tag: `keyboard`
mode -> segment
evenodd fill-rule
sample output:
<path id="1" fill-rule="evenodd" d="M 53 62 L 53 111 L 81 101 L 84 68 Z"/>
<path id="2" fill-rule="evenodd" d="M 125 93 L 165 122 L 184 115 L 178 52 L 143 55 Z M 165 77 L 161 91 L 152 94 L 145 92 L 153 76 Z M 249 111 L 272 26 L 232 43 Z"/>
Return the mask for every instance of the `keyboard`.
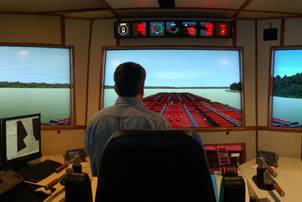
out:
<path id="1" fill-rule="evenodd" d="M 11 170 L 7 170 L 9 171 L 0 171 L 0 195 L 10 190 L 18 185 L 24 181 L 24 178 L 19 174 Z"/>
<path id="2" fill-rule="evenodd" d="M 36 164 L 32 165 L 28 165 L 25 167 L 21 168 L 17 170 L 27 181 L 30 181 L 36 183 L 42 180 L 50 175 L 56 171 L 56 167 L 57 168 L 62 165 L 61 163 L 54 161 L 50 160 L 46 160 Z"/>

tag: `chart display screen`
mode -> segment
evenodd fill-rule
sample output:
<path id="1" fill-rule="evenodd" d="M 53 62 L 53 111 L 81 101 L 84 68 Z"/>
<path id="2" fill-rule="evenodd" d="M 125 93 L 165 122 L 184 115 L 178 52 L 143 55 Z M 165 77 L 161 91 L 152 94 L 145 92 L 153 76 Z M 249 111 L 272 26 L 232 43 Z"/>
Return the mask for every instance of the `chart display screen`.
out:
<path id="1" fill-rule="evenodd" d="M 29 117 L 8 120 L 5 122 L 6 132 L 6 158 L 8 161 L 30 155 L 36 153 L 40 153 L 40 118 L 38 115 Z"/>

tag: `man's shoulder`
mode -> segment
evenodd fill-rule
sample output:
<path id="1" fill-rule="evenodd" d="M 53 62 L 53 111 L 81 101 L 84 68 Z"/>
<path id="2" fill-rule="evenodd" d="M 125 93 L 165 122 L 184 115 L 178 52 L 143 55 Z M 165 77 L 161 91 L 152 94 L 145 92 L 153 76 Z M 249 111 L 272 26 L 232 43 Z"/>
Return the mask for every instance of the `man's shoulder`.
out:
<path id="1" fill-rule="evenodd" d="M 135 107 L 129 106 L 125 108 L 118 106 L 113 106 L 109 107 L 95 113 L 90 120 L 90 124 L 95 124 L 101 122 L 115 121 L 121 119 L 119 118 L 128 119 L 139 119 L 153 122 L 153 124 L 165 127 L 168 125 L 164 117 L 162 116 L 157 112 L 152 111 L 147 109 L 143 107 Z"/>
<path id="2" fill-rule="evenodd" d="M 104 117 L 111 115 L 112 113 L 116 111 L 116 110 L 114 106 L 109 106 L 111 107 L 108 107 L 94 113 L 91 118 L 90 121 L 93 121 L 101 119 Z"/>
<path id="3" fill-rule="evenodd" d="M 148 109 L 144 109 L 145 114 L 150 116 L 151 118 L 160 119 L 164 119 L 159 113 L 152 111 Z"/>
<path id="4" fill-rule="evenodd" d="M 168 127 L 168 124 L 164 117 L 161 115 L 160 114 L 160 113 L 152 111 L 148 109 L 143 110 L 145 111 L 146 116 L 148 116 L 152 121 L 157 123 L 158 124 L 165 126 L 163 127 Z"/>

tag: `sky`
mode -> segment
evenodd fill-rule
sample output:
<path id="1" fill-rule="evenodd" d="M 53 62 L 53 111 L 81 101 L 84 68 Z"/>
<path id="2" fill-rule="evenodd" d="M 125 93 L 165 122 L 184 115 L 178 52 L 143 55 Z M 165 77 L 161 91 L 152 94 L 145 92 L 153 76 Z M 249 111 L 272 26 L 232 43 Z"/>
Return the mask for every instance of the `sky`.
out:
<path id="1" fill-rule="evenodd" d="M 114 85 L 113 74 L 115 69 L 120 63 L 132 61 L 141 64 L 146 70 L 146 79 L 145 86 L 159 86 L 182 87 L 227 87 L 234 82 L 240 82 L 240 60 L 239 51 L 235 50 L 174 50 L 171 49 L 167 50 L 152 50 L 107 50 L 106 54 L 105 71 L 105 85 Z"/>
<path id="2" fill-rule="evenodd" d="M 276 76 L 278 75 L 282 77 L 286 75 L 289 76 L 291 76 L 302 72 L 302 50 L 276 50 L 274 53 L 274 76 Z"/>
<path id="3" fill-rule="evenodd" d="M 68 48 L 55 48 L 33 47 L 0 46 L 0 81 L 7 81 L 12 82 L 17 81 L 27 83 L 33 82 L 58 83 L 70 83 L 70 53 Z"/>

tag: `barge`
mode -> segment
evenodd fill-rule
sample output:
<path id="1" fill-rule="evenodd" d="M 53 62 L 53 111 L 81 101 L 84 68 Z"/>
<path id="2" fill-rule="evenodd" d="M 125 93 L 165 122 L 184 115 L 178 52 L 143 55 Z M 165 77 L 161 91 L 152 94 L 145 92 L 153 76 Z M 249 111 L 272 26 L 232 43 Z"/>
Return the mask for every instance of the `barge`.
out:
<path id="1" fill-rule="evenodd" d="M 178 93 L 172 92 L 174 93 L 161 92 L 145 97 L 143 101 L 147 109 L 160 113 L 168 122 L 172 128 L 198 128 L 221 127 L 227 128 L 232 127 L 241 127 L 242 123 L 242 119 L 241 110 L 231 106 L 218 102 L 214 102 L 208 99 L 188 92 Z M 272 118 L 272 125 L 276 127 L 290 127 L 292 128 L 301 127 L 298 122 L 292 122 L 275 118 Z"/>
<path id="2" fill-rule="evenodd" d="M 194 94 L 186 92 L 184 93 L 168 93 L 164 92 L 155 94 L 145 97 L 143 101 L 147 109 L 160 113 L 168 122 L 172 128 L 197 128 L 220 127 L 241 127 L 241 110 L 218 102 L 214 102 L 210 100 Z"/>

